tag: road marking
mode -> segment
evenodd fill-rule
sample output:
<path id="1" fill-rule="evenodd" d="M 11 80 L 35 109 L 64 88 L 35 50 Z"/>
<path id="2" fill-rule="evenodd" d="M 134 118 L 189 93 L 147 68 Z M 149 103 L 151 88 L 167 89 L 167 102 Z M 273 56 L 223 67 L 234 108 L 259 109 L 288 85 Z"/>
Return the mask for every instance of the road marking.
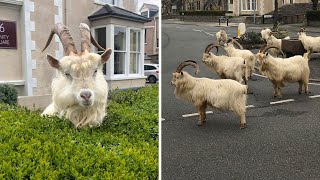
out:
<path id="1" fill-rule="evenodd" d="M 164 121 L 166 119 L 162 118 L 161 117 L 161 121 Z"/>
<path id="2" fill-rule="evenodd" d="M 267 78 L 267 76 L 265 76 L 258 74 L 254 73 L 252 74 L 260 77 Z"/>
<path id="3" fill-rule="evenodd" d="M 178 29 L 183 29 L 180 27 L 175 27 Z"/>
<path id="4" fill-rule="evenodd" d="M 283 103 L 295 101 L 294 99 L 289 99 L 285 100 L 281 100 L 279 101 L 270 102 L 271 105 Z"/>
<path id="5" fill-rule="evenodd" d="M 307 84 L 314 85 L 320 86 L 320 84 L 316 83 L 309 83 Z"/>
<path id="6" fill-rule="evenodd" d="M 203 31 L 204 33 L 211 36 L 215 36 L 216 35 Z"/>
<path id="7" fill-rule="evenodd" d="M 313 96 L 309 96 L 309 98 L 319 98 L 320 96 L 320 95 L 315 95 Z"/>
<path id="8" fill-rule="evenodd" d="M 202 32 L 202 30 L 192 29 L 194 31 L 198 32 Z"/>
<path id="9" fill-rule="evenodd" d="M 200 114 L 196 113 L 191 113 L 193 114 L 187 114 L 181 116 L 183 117 L 188 117 L 197 116 Z M 206 111 L 206 114 L 211 114 L 214 112 L 210 111 Z"/>
<path id="10" fill-rule="evenodd" d="M 256 106 L 253 105 L 247 105 L 246 108 L 252 108 Z"/>

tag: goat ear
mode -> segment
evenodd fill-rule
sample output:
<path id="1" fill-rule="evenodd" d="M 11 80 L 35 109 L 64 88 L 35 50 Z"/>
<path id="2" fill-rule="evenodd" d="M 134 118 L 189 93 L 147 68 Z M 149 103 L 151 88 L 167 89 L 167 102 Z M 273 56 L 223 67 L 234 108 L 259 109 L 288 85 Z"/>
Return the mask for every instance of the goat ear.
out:
<path id="1" fill-rule="evenodd" d="M 60 65 L 59 60 L 58 60 L 51 55 L 49 54 L 47 54 L 47 59 L 50 65 L 56 69 L 59 69 Z"/>
<path id="2" fill-rule="evenodd" d="M 106 50 L 105 51 L 101 56 L 101 60 L 102 64 L 106 63 L 109 59 L 112 52 L 113 51 L 109 48 Z"/>

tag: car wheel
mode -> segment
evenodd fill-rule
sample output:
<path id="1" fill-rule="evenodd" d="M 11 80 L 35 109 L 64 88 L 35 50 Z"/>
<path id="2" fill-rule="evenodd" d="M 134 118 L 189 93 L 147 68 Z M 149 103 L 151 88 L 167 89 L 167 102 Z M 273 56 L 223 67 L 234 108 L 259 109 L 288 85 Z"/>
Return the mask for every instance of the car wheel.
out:
<path id="1" fill-rule="evenodd" d="M 148 81 L 151 83 L 156 83 L 157 80 L 155 76 L 149 76 Z"/>

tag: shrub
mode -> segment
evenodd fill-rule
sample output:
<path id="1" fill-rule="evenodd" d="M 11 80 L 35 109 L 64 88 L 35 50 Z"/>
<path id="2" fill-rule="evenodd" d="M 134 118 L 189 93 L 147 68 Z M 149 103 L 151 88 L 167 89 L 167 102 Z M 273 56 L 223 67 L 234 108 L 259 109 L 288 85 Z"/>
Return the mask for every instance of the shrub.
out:
<path id="1" fill-rule="evenodd" d="M 200 11 L 181 11 L 179 12 L 181 16 L 183 12 L 185 16 L 225 16 L 225 13 L 232 13 L 232 11 L 219 11 L 205 10 L 205 11 L 204 10 Z"/>
<path id="2" fill-rule="evenodd" d="M 245 32 L 245 33 L 241 35 L 238 42 L 242 45 L 253 44 L 251 45 L 259 44 L 263 44 L 264 42 L 262 38 L 260 33 L 256 32 Z"/>
<path id="3" fill-rule="evenodd" d="M 307 11 L 306 13 L 306 16 L 307 20 L 319 21 L 320 14 L 320 10 L 315 10 L 311 11 Z"/>
<path id="4" fill-rule="evenodd" d="M 7 84 L 0 84 L 0 103 L 4 103 L 14 105 L 18 104 L 17 103 L 17 94 L 18 94 L 16 89 L 15 89 L 13 85 Z"/>
<path id="5" fill-rule="evenodd" d="M 92 129 L 82 129 L 79 131 L 73 128 L 73 125 L 67 120 L 56 117 L 42 117 L 37 113 L 31 111 L 25 108 L 17 107 L 4 104 L 0 104 L 0 179 L 158 179 L 158 85 L 154 86 L 142 88 L 136 92 L 132 91 L 128 92 L 115 92 L 113 96 L 118 97 L 122 96 L 126 99 L 131 99 L 129 103 L 118 99 L 112 100 L 108 106 L 108 115 L 102 126 Z M 126 97 L 128 94 L 131 98 Z"/>

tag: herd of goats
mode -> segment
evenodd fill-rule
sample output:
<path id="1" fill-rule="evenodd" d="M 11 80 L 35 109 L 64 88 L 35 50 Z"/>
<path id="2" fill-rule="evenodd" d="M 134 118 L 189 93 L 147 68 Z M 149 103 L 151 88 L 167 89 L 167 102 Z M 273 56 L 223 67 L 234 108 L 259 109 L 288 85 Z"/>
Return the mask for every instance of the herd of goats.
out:
<path id="1" fill-rule="evenodd" d="M 310 71 L 308 63 L 311 53 L 316 52 L 320 52 L 320 37 L 315 37 L 307 36 L 304 28 L 300 28 L 299 39 L 307 52 L 303 56 L 298 55 L 288 58 L 284 58 L 284 54 L 281 50 L 281 39 L 277 39 L 272 33 L 271 29 L 263 29 L 261 33 L 262 38 L 265 40 L 266 44 L 262 46 L 257 54 L 253 54 L 251 51 L 243 49 L 241 45 L 233 39 L 228 39 L 226 32 L 222 30 L 216 33 L 217 40 L 216 44 L 209 44 L 205 49 L 202 59 L 203 63 L 219 75 L 221 79 L 195 78 L 182 69 L 189 65 L 196 68 L 196 75 L 200 72 L 198 64 L 192 60 L 188 60 L 181 63 L 173 74 L 171 83 L 175 86 L 175 94 L 177 98 L 191 102 L 197 108 L 199 115 L 198 125 L 202 125 L 206 120 L 206 110 L 207 106 L 214 107 L 218 109 L 234 111 L 240 118 L 240 129 L 246 128 L 246 118 L 247 82 L 252 76 L 257 66 L 261 74 L 265 76 L 271 81 L 274 88 L 273 97 L 282 98 L 282 87 L 284 87 L 284 82 L 299 82 L 299 94 L 301 94 L 304 86 L 304 93 L 309 95 L 308 86 Z M 220 47 L 225 51 L 227 56 L 219 56 L 209 52 L 215 47 L 217 51 Z M 234 45 L 240 47 L 237 50 Z"/>

